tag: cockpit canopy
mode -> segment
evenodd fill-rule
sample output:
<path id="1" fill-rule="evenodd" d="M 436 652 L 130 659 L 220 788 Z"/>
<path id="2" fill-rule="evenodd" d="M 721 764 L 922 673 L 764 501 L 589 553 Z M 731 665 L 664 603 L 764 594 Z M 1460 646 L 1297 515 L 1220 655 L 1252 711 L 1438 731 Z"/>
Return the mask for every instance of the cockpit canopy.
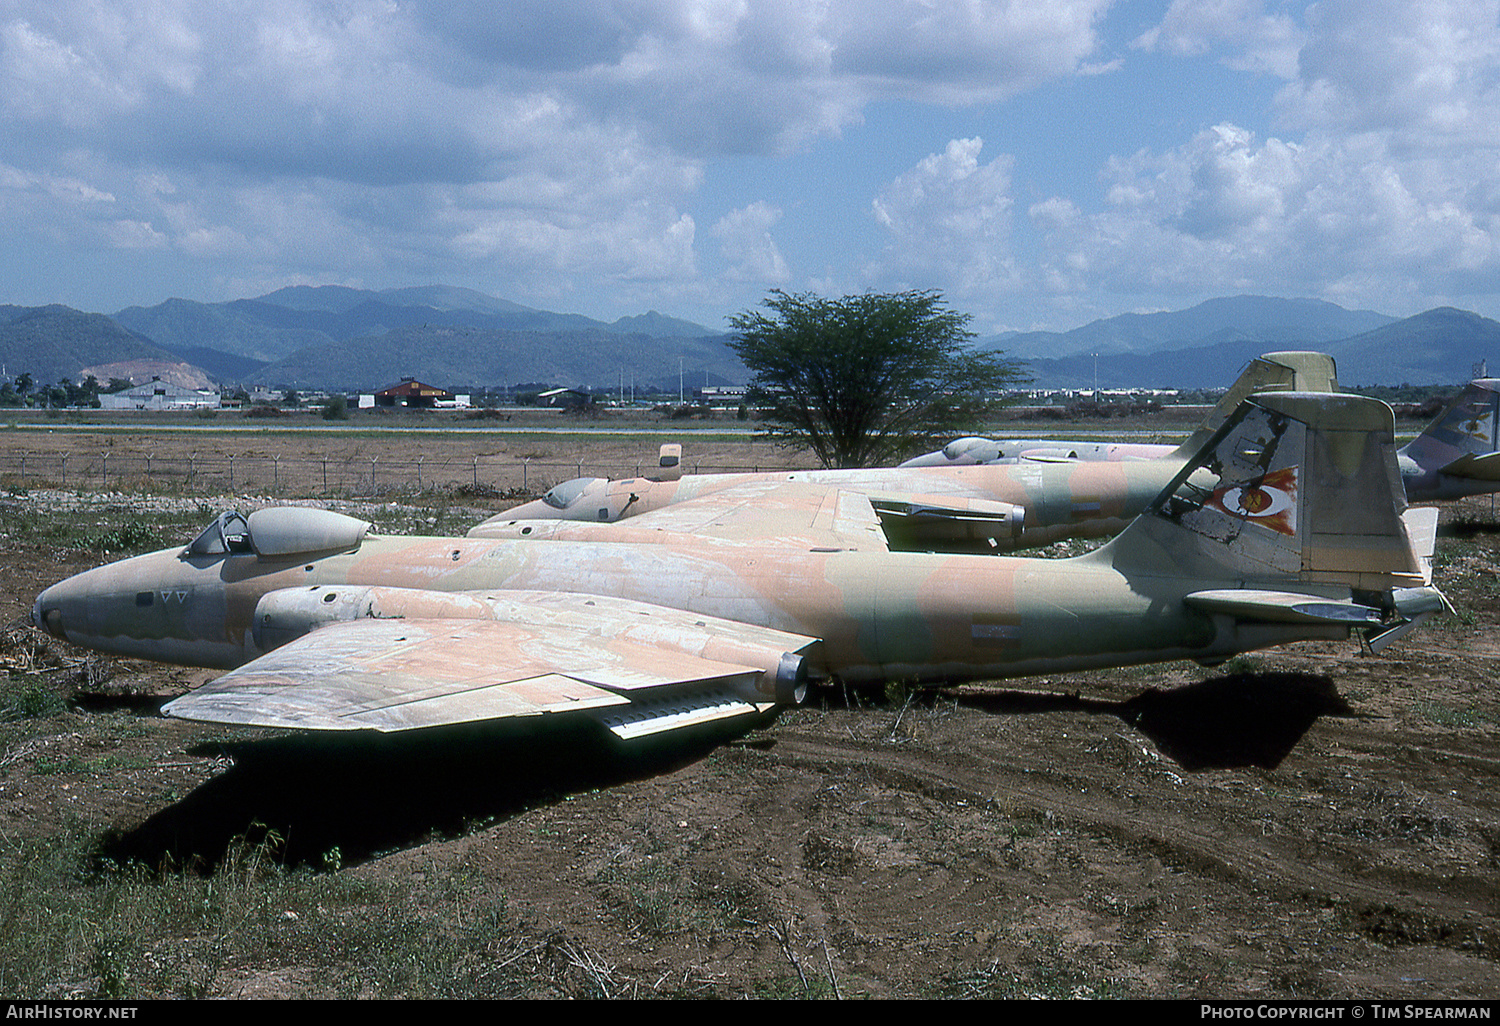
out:
<path id="1" fill-rule="evenodd" d="M 608 485 L 606 478 L 582 477 L 563 482 L 550 489 L 542 496 L 542 500 L 546 505 L 559 510 L 567 510 L 596 485 Z"/>
<path id="2" fill-rule="evenodd" d="M 371 528 L 371 523 L 330 511 L 303 507 L 267 507 L 251 513 L 248 518 L 234 510 L 223 511 L 187 548 L 183 555 L 194 556 L 251 553 L 263 556 L 285 556 L 348 550 L 358 547 Z"/>

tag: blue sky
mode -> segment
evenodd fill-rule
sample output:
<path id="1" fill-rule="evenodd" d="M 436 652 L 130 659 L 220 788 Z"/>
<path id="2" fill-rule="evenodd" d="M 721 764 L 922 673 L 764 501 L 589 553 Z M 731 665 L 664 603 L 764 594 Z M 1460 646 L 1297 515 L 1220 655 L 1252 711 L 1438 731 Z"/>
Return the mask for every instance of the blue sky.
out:
<path id="1" fill-rule="evenodd" d="M 76 0 L 0 0 L 0 302 L 109 311 L 178 297 L 207 301 L 251 297 L 290 284 L 461 285 L 528 305 L 611 319 L 652 309 L 716 327 L 775 288 L 828 294 L 936 288 L 981 331 L 1072 327 L 1121 312 L 1185 308 L 1208 297 L 1244 293 L 1316 298 L 1401 316 L 1448 304 L 1500 318 L 1500 0 L 1325 0 L 1315 4 L 1225 0 L 859 0 L 553 0 L 547 3 L 267 0 L 147 0 L 122 6 Z"/>

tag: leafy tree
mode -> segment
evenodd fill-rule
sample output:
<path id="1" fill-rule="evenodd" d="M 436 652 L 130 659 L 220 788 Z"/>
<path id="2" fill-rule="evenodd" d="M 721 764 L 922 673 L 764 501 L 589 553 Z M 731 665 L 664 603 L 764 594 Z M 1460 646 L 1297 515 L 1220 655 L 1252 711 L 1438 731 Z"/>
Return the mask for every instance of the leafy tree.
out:
<path id="1" fill-rule="evenodd" d="M 976 352 L 969 348 L 974 336 L 966 327 L 971 317 L 948 310 L 939 292 L 923 290 L 850 296 L 835 300 L 775 290 L 762 303 L 768 312 L 746 311 L 729 318 L 737 337 L 729 343 L 754 376 L 748 399 L 763 409 L 768 434 L 786 444 L 810 448 L 827 467 L 854 467 L 886 464 L 966 430 L 973 431 L 995 394 L 1027 381 L 1020 364 L 996 352 Z"/>

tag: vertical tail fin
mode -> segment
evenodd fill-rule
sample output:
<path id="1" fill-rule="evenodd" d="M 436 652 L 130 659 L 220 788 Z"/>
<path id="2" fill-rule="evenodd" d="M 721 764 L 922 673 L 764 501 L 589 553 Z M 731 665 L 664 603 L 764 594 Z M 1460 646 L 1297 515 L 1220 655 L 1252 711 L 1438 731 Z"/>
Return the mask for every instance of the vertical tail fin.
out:
<path id="1" fill-rule="evenodd" d="M 1244 401 L 1138 520 L 1103 551 L 1121 571 L 1178 576 L 1254 587 L 1323 586 L 1370 593 L 1428 585 L 1431 535 L 1425 522 L 1408 531 L 1405 497 L 1395 456 L 1392 409 L 1383 402 L 1353 395 L 1272 392 Z M 1413 542 L 1414 533 L 1429 550 L 1423 553 Z"/>
<path id="2" fill-rule="evenodd" d="M 1288 351 L 1268 353 L 1251 361 L 1203 422 L 1172 454 L 1172 458 L 1187 459 L 1197 453 L 1245 399 L 1256 393 L 1271 391 L 1323 392 L 1332 393 L 1338 391 L 1335 362 L 1330 355 L 1315 352 Z"/>
<path id="3" fill-rule="evenodd" d="M 1408 498 L 1414 501 L 1451 498 L 1500 491 L 1500 379 L 1475 379 L 1467 386 L 1419 436 L 1403 447 L 1398 456 L 1406 482 Z"/>

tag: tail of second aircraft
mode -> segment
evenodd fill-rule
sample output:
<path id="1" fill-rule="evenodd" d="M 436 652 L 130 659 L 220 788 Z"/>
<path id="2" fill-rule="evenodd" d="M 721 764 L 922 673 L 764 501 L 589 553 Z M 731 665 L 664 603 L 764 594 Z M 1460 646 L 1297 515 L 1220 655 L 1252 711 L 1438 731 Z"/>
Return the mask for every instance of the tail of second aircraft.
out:
<path id="1" fill-rule="evenodd" d="M 1245 398 L 1253 394 L 1271 391 L 1338 392 L 1334 358 L 1326 354 L 1302 351 L 1269 352 L 1249 362 L 1234 383 L 1186 441 L 1175 447 L 1151 443 L 1088 443 L 1042 440 L 997 440 L 981 437 L 964 437 L 949 442 L 943 449 L 907 460 L 902 467 L 954 466 L 1014 462 L 1108 461 L 1165 458 L 1184 460 L 1198 452 Z"/>
<path id="2" fill-rule="evenodd" d="M 1369 627 L 1372 641 L 1384 644 L 1446 604 L 1431 582 L 1431 560 L 1436 532 L 1436 509 L 1408 509 L 1395 456 L 1392 411 L 1380 401 L 1350 394 L 1262 393 L 1241 403 L 1141 517 L 1097 555 L 1128 576 L 1185 578 L 1203 582 L 1204 590 L 1187 596 L 1188 605 L 1246 620 L 1281 622 L 1327 621 Z"/>
<path id="3" fill-rule="evenodd" d="M 1251 361 L 1197 429 L 1172 453 L 1173 457 L 1186 459 L 1198 452 L 1235 411 L 1244 400 L 1254 394 L 1279 391 L 1330 393 L 1338 392 L 1335 362 L 1330 355 L 1306 351 L 1269 352 Z"/>
<path id="4" fill-rule="evenodd" d="M 1470 382 L 1465 388 L 1421 434 L 1400 450 L 1398 456 L 1409 501 L 1431 501 L 1500 491 L 1500 379 L 1477 379 Z"/>

